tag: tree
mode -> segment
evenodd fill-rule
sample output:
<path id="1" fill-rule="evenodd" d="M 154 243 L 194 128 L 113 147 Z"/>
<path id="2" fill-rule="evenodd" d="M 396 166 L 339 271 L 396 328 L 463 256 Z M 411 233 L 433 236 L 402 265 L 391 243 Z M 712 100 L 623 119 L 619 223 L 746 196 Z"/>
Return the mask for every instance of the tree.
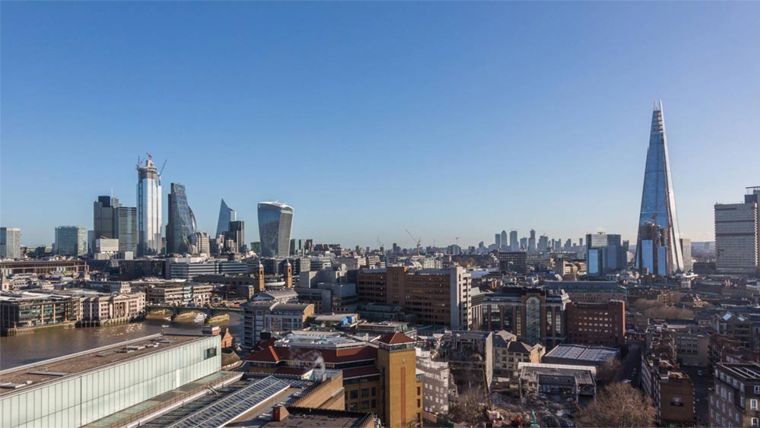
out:
<path id="1" fill-rule="evenodd" d="M 595 400 L 580 411 L 578 417 L 579 426 L 586 427 L 612 427 L 633 428 L 654 426 L 655 410 L 650 400 L 628 383 L 613 383 L 600 391 L 597 395 Z"/>
<path id="2" fill-rule="evenodd" d="M 458 422 L 463 422 L 472 425 L 476 425 L 484 420 L 484 414 L 485 406 L 483 392 L 480 388 L 472 388 L 458 395 L 451 405 L 449 413 L 452 419 Z"/>

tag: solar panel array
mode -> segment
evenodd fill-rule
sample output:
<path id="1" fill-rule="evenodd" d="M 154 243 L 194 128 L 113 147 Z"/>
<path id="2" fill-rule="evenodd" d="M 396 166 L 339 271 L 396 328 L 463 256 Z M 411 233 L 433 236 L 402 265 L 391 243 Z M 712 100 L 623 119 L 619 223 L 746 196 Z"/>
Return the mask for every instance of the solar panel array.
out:
<path id="1" fill-rule="evenodd" d="M 253 383 L 183 418 L 168 426 L 174 428 L 215 428 L 226 424 L 257 405 L 289 388 L 291 384 L 271 376 Z"/>

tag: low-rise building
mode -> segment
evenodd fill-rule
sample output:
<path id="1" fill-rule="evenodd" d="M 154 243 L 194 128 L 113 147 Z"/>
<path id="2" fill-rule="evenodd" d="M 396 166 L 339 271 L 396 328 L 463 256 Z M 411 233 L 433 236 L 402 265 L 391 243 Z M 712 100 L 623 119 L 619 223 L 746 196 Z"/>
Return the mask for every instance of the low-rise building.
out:
<path id="1" fill-rule="evenodd" d="M 493 356 L 493 333 L 488 331 L 448 331 L 443 335 L 437 360 L 448 361 L 451 372 L 457 385 L 465 390 L 476 386 L 486 387 L 491 384 L 494 369 Z"/>
<path id="2" fill-rule="evenodd" d="M 0 292 L 0 335 L 8 336 L 41 328 L 54 327 L 74 327 L 80 316 L 79 311 L 79 299 L 75 297 L 54 294 L 23 292 Z"/>
<path id="3" fill-rule="evenodd" d="M 180 306 L 189 305 L 202 306 L 211 302 L 211 295 L 214 285 L 208 284 L 187 282 L 181 281 L 168 281 L 152 283 L 146 288 L 146 296 L 148 303 L 159 305 Z"/>
<path id="4" fill-rule="evenodd" d="M 531 345 L 519 341 L 515 335 L 502 330 L 494 333 L 493 338 L 493 348 L 494 356 L 493 360 L 494 376 L 507 377 L 511 386 L 516 387 L 517 383 L 519 364 L 524 362 L 531 363 L 537 363 L 541 362 L 541 357 L 544 355 L 545 349 L 541 344 Z"/>
<path id="5" fill-rule="evenodd" d="M 314 305 L 299 303 L 273 303 L 258 301 L 260 302 L 250 302 L 242 306 L 244 314 L 243 325 L 243 346 L 251 350 L 262 338 L 262 333 L 268 333 L 276 335 L 303 329 L 306 325 L 307 319 L 314 314 Z"/>
<path id="6" fill-rule="evenodd" d="M 519 376 L 519 391 L 521 397 L 528 395 L 543 395 L 560 399 L 570 399 L 577 402 L 584 398 L 593 398 L 596 394 L 596 368 L 587 366 L 565 365 L 538 363 L 520 363 L 518 368 Z"/>
<path id="7" fill-rule="evenodd" d="M 566 344 L 560 344 L 544 355 L 540 362 L 551 364 L 556 364 L 588 366 L 592 366 L 598 369 L 607 364 L 611 364 L 618 358 L 619 354 L 618 349 L 598 346 L 590 346 Z"/>

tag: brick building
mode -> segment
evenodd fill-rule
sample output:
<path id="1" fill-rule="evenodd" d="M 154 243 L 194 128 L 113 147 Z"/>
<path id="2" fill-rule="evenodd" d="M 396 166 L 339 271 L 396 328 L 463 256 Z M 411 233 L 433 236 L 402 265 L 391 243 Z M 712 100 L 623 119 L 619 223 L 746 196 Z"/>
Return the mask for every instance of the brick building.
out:
<path id="1" fill-rule="evenodd" d="M 410 269 L 405 266 L 396 266 L 383 269 L 362 269 L 357 274 L 356 286 L 358 299 L 361 304 L 373 303 L 399 305 L 403 312 L 416 316 L 417 323 L 446 326 L 452 329 L 468 329 L 472 326 L 471 275 L 463 268 L 458 266 L 446 269 Z"/>
<path id="2" fill-rule="evenodd" d="M 566 309 L 567 323 L 567 342 L 580 344 L 612 346 L 621 346 L 625 344 L 625 303 L 620 300 L 611 300 L 606 303 L 581 303 L 569 302 Z"/>

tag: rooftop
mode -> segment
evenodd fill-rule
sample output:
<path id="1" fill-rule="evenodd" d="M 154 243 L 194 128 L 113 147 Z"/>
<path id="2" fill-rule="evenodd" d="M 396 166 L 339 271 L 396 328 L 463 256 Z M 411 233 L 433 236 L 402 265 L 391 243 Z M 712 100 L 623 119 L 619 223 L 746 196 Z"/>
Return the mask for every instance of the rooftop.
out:
<path id="1" fill-rule="evenodd" d="M 558 358 L 569 359 L 599 363 L 603 363 L 615 358 L 618 354 L 618 350 L 614 348 L 595 346 L 590 346 L 566 344 L 560 344 L 547 353 L 543 358 Z"/>
<path id="2" fill-rule="evenodd" d="M 335 428 L 349 428 L 366 426 L 370 422 L 371 415 L 368 413 L 355 412 L 342 410 L 318 409 L 291 407 L 287 407 L 289 415 L 283 421 L 270 421 L 263 425 L 268 428 L 276 428 L 280 427 L 297 428 L 301 427 L 308 428 L 324 427 Z"/>
<path id="3" fill-rule="evenodd" d="M 114 344 L 77 353 L 0 371 L 0 396 L 12 393 L 24 388 L 28 388 L 70 376 L 76 375 L 103 367 L 155 353 L 196 340 L 205 339 L 206 336 L 156 334 Z"/>
<path id="4" fill-rule="evenodd" d="M 760 381 L 760 363 L 753 362 L 751 363 L 719 363 L 718 367 L 724 368 L 728 372 L 744 380 L 751 381 Z"/>

